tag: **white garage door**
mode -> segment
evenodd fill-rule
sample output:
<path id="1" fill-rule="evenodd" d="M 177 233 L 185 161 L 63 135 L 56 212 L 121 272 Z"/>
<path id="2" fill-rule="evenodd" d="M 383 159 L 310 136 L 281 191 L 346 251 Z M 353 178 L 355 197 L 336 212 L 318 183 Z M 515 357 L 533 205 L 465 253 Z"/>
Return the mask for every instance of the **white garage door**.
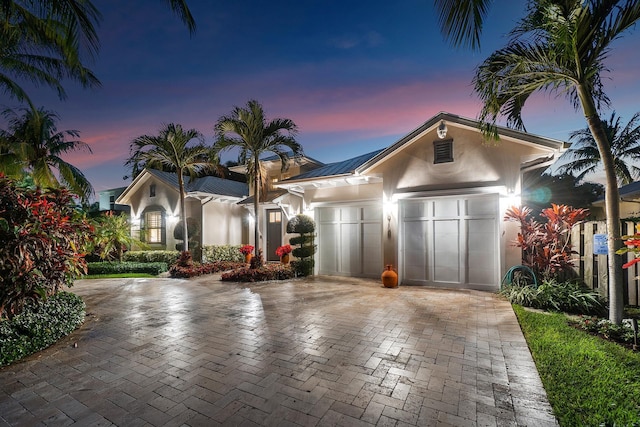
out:
<path id="1" fill-rule="evenodd" d="M 323 207 L 316 209 L 318 229 L 318 266 L 320 274 L 366 277 L 379 277 L 383 269 L 382 262 L 382 207 L 373 205 L 357 206 Z"/>
<path id="2" fill-rule="evenodd" d="M 403 284 L 422 284 L 440 286 L 485 289 L 496 289 L 499 284 L 498 270 L 499 242 L 497 217 L 499 200 L 497 195 L 482 195 L 484 196 L 443 197 L 405 201 L 401 202 L 402 234 L 401 246 L 402 278 Z"/>

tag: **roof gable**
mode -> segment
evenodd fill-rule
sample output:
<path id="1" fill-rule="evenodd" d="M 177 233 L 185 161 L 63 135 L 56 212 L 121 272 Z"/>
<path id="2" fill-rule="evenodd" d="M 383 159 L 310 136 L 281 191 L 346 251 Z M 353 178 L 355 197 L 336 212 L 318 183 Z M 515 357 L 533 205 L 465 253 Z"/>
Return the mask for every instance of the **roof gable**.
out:
<path id="1" fill-rule="evenodd" d="M 248 194 L 248 187 L 246 183 L 239 182 L 212 176 L 206 176 L 191 180 L 186 177 L 184 184 L 186 193 L 196 193 L 201 195 L 222 196 L 236 198 L 245 198 Z M 156 178 L 176 191 L 179 191 L 178 178 L 176 173 L 162 171 L 151 169 L 146 169 L 140 173 L 121 195 L 117 199 L 116 204 L 125 201 L 128 197 L 130 193 L 137 191 L 138 187 L 152 177 Z"/>
<path id="2" fill-rule="evenodd" d="M 481 133 L 480 127 L 481 123 L 477 120 L 466 118 L 446 112 L 441 112 L 436 115 L 388 147 L 382 150 L 376 155 L 355 169 L 355 174 L 365 174 L 374 167 L 378 165 L 418 140 L 428 133 L 435 132 L 439 124 L 443 121 L 448 126 L 470 129 Z M 520 131 L 500 126 L 497 127 L 499 137 L 503 138 L 509 142 L 533 146 L 545 152 L 557 152 L 563 150 L 566 146 L 565 142 L 535 135 Z"/>

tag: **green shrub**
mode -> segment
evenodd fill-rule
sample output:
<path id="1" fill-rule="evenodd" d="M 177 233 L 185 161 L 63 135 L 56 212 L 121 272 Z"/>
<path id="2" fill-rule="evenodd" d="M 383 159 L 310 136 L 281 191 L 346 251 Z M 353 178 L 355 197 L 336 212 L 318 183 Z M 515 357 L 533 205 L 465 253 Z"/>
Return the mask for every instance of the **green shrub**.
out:
<path id="1" fill-rule="evenodd" d="M 244 262 L 244 255 L 240 251 L 241 245 L 205 245 L 202 249 L 202 259 L 203 263 L 218 261 Z"/>
<path id="2" fill-rule="evenodd" d="M 575 324 L 582 329 L 592 334 L 601 336 L 605 339 L 622 343 L 630 344 L 634 344 L 634 332 L 632 326 L 628 323 L 617 324 L 603 318 L 599 318 L 595 316 L 580 316 L 577 320 Z"/>
<path id="3" fill-rule="evenodd" d="M 71 286 L 75 279 L 86 273 L 84 254 L 90 240 L 92 227 L 82 213 L 77 210 L 71 194 L 67 190 L 61 189 L 41 191 L 19 187 L 13 180 L 6 178 L 0 172 L 0 254 L 0 319 L 9 318 L 19 314 L 26 302 L 35 297 L 45 297 L 54 295 L 65 286 Z"/>
<path id="4" fill-rule="evenodd" d="M 168 250 L 147 250 L 145 251 L 133 251 L 125 252 L 123 256 L 123 261 L 135 262 L 139 263 L 160 262 L 166 263 L 167 265 L 171 265 L 175 263 L 180 255 L 180 251 Z"/>
<path id="5" fill-rule="evenodd" d="M 85 305 L 81 298 L 72 293 L 60 292 L 44 300 L 32 300 L 25 304 L 23 311 L 9 320 L 0 320 L 0 366 L 6 365 L 43 349 L 49 346 L 70 333 L 84 322 L 85 312 Z"/>
<path id="6" fill-rule="evenodd" d="M 606 303 L 598 293 L 584 287 L 578 283 L 574 282 L 557 282 L 551 279 L 546 279 L 539 287 L 510 285 L 504 288 L 500 293 L 509 299 L 511 303 L 539 309 L 580 314 L 604 314 L 606 311 Z"/>
<path id="7" fill-rule="evenodd" d="M 273 280 L 287 280 L 295 277 L 295 273 L 291 266 L 280 264 L 265 264 L 257 268 L 245 267 L 236 269 L 222 274 L 221 279 L 222 281 L 245 282 L 253 282 Z"/>
<path id="8" fill-rule="evenodd" d="M 156 276 L 164 272 L 168 271 L 168 267 L 167 263 L 161 262 L 148 262 L 144 263 L 136 262 L 123 262 L 119 263 L 115 262 L 92 262 L 88 264 L 88 274 L 93 275 L 108 274 L 131 273 L 147 273 Z"/>

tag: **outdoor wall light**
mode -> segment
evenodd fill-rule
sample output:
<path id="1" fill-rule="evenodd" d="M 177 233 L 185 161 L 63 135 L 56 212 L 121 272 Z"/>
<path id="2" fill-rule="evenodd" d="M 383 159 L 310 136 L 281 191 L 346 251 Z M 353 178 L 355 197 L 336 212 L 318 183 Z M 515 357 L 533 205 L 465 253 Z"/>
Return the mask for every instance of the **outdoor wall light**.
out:
<path id="1" fill-rule="evenodd" d="M 443 121 L 445 120 L 441 120 L 440 124 L 438 126 L 437 130 L 437 134 L 440 139 L 444 139 L 445 138 L 447 134 L 447 130 L 448 130 L 445 122 Z"/>

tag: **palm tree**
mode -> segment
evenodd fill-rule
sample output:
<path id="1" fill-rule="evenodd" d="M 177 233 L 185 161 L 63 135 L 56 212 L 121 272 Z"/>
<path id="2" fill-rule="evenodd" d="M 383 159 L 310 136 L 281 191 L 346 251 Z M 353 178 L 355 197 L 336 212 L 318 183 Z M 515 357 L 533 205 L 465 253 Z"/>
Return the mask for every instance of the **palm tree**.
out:
<path id="1" fill-rule="evenodd" d="M 79 150 L 91 151 L 90 146 L 81 140 L 68 140 L 67 137 L 78 138 L 80 133 L 76 130 L 66 130 L 58 132 L 56 126 L 56 121 L 60 118 L 53 112 L 41 108 L 37 109 L 21 109 L 22 115 L 11 109 L 4 110 L 3 115 L 8 121 L 8 130 L 0 130 L 0 166 L 0 170 L 9 176 L 19 177 L 26 173 L 32 176 L 34 185 L 45 188 L 53 188 L 65 186 L 80 197 L 85 203 L 93 193 L 93 188 L 82 172 L 78 168 L 63 160 L 60 155 Z"/>
<path id="2" fill-rule="evenodd" d="M 474 78 L 475 89 L 483 102 L 480 117 L 488 133 L 496 136 L 495 126 L 498 116 L 506 117 L 508 125 L 523 130 L 522 109 L 530 95 L 540 90 L 566 95 L 576 109 L 581 109 L 598 148 L 606 178 L 605 202 L 607 219 L 610 320 L 621 323 L 624 308 L 621 260 L 615 252 L 621 246 L 620 231 L 619 196 L 613 154 L 606 130 L 599 114 L 599 109 L 610 104 L 601 80 L 601 72 L 606 71 L 605 62 L 613 41 L 620 37 L 640 19 L 640 2 L 633 0 L 531 0 L 526 15 L 512 32 L 509 44 L 491 55 L 479 67 Z"/>
<path id="3" fill-rule="evenodd" d="M 192 179 L 203 169 L 211 167 L 217 163 L 217 159 L 208 157 L 211 153 L 211 149 L 204 145 L 204 136 L 196 129 L 184 130 L 181 125 L 170 123 L 162 127 L 158 136 L 143 135 L 134 139 L 130 145 L 131 162 L 144 162 L 147 167 L 157 169 L 169 168 L 176 171 L 178 181 L 180 205 L 180 214 L 183 230 L 187 230 L 187 221 L 185 207 L 184 176 L 186 173 Z M 188 251 L 188 239 L 185 235 L 184 242 L 184 252 Z M 196 145 L 187 146 L 194 139 L 200 142 Z"/>
<path id="4" fill-rule="evenodd" d="M 277 118 L 267 121 L 261 104 L 255 100 L 250 100 L 245 108 L 235 106 L 229 116 L 220 117 L 215 126 L 216 142 L 214 146 L 218 153 L 233 148 L 238 148 L 240 151 L 238 160 L 240 164 L 247 166 L 247 174 L 249 179 L 253 184 L 254 209 L 255 221 L 254 227 L 255 247 L 255 256 L 259 255 L 259 209 L 260 189 L 267 178 L 266 174 L 260 160 L 266 153 L 273 153 L 279 157 L 282 171 L 288 170 L 290 154 L 296 157 L 303 154 L 302 146 L 294 139 L 297 132 L 297 126 L 292 120 L 284 118 Z"/>
<path id="5" fill-rule="evenodd" d="M 434 4 L 437 10 L 441 32 L 454 46 L 466 46 L 472 49 L 479 49 L 480 45 L 480 37 L 485 19 L 493 0 L 434 0 Z"/>
<path id="6" fill-rule="evenodd" d="M 618 117 L 613 112 L 608 122 L 603 122 L 607 139 L 610 143 L 616 175 L 618 180 L 618 186 L 625 185 L 640 179 L 640 168 L 633 163 L 640 159 L 640 113 L 636 113 L 628 123 L 623 128 Z M 589 127 L 573 132 L 569 138 L 576 141 L 575 145 L 564 153 L 558 162 L 567 161 L 558 168 L 559 173 L 577 174 L 577 180 L 579 181 L 589 174 L 595 172 L 600 163 L 600 152 Z"/>
<path id="7" fill-rule="evenodd" d="M 8 0 L 0 2 L 0 89 L 14 98 L 31 103 L 24 89 L 16 82 L 16 78 L 26 80 L 38 85 L 45 85 L 56 89 L 60 98 L 65 98 L 65 92 L 61 82 L 65 77 L 79 81 L 85 88 L 99 86 L 100 82 L 92 72 L 83 65 L 84 56 L 91 58 L 99 51 L 99 42 L 95 26 L 101 21 L 101 14 L 90 0 L 41 0 L 36 2 L 28 0 Z M 191 32 L 195 32 L 195 22 L 185 0 L 167 0 L 172 10 L 188 27 Z"/>

